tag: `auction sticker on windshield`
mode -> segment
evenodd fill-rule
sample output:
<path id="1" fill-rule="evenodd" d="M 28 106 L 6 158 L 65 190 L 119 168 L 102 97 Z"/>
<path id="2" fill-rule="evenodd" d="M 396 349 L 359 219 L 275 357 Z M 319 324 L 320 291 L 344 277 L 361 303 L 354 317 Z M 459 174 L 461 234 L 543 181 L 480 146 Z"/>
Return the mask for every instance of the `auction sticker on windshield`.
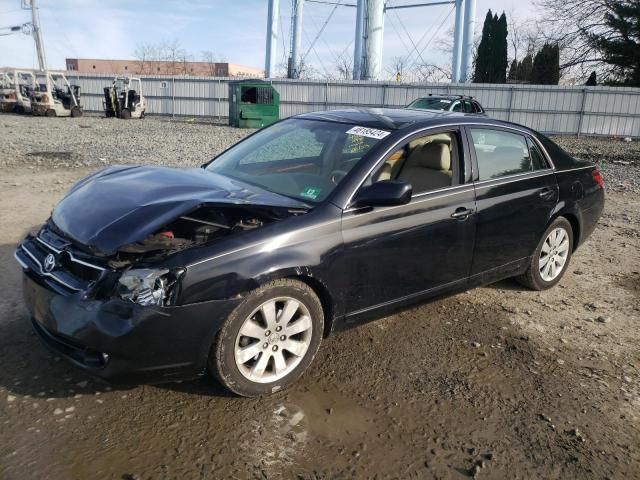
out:
<path id="1" fill-rule="evenodd" d="M 355 126 L 346 132 L 348 134 L 367 137 L 376 139 L 380 139 L 384 138 L 391 133 L 388 131 L 381 130 L 359 126 Z"/>

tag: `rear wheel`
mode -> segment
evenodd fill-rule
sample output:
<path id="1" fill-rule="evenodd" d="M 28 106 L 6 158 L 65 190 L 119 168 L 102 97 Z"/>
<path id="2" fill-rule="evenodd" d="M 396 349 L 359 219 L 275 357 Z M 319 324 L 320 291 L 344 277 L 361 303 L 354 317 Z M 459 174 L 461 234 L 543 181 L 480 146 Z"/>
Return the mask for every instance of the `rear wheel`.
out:
<path id="1" fill-rule="evenodd" d="M 124 119 L 131 119 L 131 113 L 129 109 L 123 109 L 121 112 L 121 118 Z"/>
<path id="2" fill-rule="evenodd" d="M 239 395 L 254 396 L 273 393 L 287 387 L 296 381 L 311 363 L 319 347 L 323 335 L 324 319 L 322 307 L 318 297 L 309 286 L 296 280 L 280 279 L 272 282 L 248 294 L 224 323 L 214 343 L 209 360 L 209 368 L 226 388 Z"/>
<path id="3" fill-rule="evenodd" d="M 25 112 L 25 110 L 23 106 L 22 105 L 18 105 L 14 107 L 14 112 L 17 114 L 24 114 Z"/>
<path id="4" fill-rule="evenodd" d="M 572 253 L 573 245 L 573 231 L 570 222 L 563 217 L 558 217 L 549 226 L 543 235 L 539 244 L 531 258 L 527 271 L 516 279 L 522 284 L 534 290 L 542 290 L 550 288 L 559 282 L 567 270 Z"/>

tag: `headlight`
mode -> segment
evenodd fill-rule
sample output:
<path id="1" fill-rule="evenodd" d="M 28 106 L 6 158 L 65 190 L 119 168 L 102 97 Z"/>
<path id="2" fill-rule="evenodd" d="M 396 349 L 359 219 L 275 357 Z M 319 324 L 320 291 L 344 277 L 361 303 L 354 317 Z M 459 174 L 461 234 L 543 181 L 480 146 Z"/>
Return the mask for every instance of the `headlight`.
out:
<path id="1" fill-rule="evenodd" d="M 118 281 L 118 293 L 121 298 L 128 300 L 143 306 L 163 306 L 167 294 L 169 283 L 169 269 L 164 269 L 131 269 L 122 274 Z"/>

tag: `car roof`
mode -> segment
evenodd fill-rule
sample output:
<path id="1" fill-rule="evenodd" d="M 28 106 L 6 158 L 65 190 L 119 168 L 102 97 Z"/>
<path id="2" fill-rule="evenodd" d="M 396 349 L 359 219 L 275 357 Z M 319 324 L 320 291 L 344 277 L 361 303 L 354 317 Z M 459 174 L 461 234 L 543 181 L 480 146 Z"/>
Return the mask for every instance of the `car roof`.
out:
<path id="1" fill-rule="evenodd" d="M 491 125 L 513 126 L 534 133 L 529 129 L 520 125 L 475 114 L 456 112 L 399 108 L 363 108 L 361 109 L 347 109 L 306 113 L 292 117 L 302 119 L 326 121 L 337 123 L 342 123 L 387 130 L 396 130 L 409 129 L 413 127 L 418 127 L 472 123 L 485 123 Z"/>
<path id="2" fill-rule="evenodd" d="M 416 100 L 421 99 L 435 98 L 442 99 L 455 100 L 462 99 L 475 100 L 474 97 L 467 95 L 463 95 L 443 94 L 430 94 L 428 95 L 416 98 Z"/>

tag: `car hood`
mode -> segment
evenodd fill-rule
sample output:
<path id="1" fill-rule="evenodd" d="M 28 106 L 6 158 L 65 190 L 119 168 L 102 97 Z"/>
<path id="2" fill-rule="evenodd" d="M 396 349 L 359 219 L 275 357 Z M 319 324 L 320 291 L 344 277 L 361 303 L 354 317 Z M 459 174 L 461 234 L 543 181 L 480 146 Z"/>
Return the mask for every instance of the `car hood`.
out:
<path id="1" fill-rule="evenodd" d="M 57 228 L 74 240 L 103 254 L 112 254 L 122 246 L 145 239 L 178 217 L 186 214 L 203 205 L 219 204 L 252 205 L 299 209 L 309 207 L 305 204 L 199 168 L 186 169 L 146 166 L 115 166 L 104 169 L 89 176 L 75 184 L 53 210 L 52 219 Z"/>

